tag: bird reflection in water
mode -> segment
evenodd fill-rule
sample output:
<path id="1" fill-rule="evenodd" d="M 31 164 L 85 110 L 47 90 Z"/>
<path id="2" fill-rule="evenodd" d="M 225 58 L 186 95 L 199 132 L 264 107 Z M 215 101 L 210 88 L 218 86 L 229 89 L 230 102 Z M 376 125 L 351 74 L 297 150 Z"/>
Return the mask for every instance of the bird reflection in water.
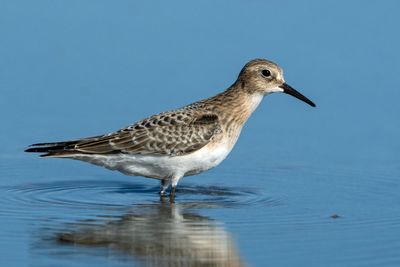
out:
<path id="1" fill-rule="evenodd" d="M 146 266 L 244 266 L 233 243 L 232 239 L 221 223 L 196 214 L 192 211 L 204 204 L 171 204 L 162 202 L 157 204 L 139 205 L 125 215 L 114 220 L 102 221 L 98 223 L 81 225 L 74 231 L 57 234 L 57 239 L 61 242 L 87 246 L 107 247 L 122 251 L 134 257 Z"/>

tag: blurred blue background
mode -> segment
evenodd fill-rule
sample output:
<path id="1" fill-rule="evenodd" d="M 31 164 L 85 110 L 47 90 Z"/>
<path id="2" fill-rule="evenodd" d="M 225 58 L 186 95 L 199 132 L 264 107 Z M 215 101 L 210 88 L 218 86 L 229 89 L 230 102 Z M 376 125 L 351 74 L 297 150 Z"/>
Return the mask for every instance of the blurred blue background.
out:
<path id="1" fill-rule="evenodd" d="M 198 211 L 225 224 L 226 230 L 233 235 L 244 261 L 251 266 L 280 265 L 332 266 L 399 265 L 400 231 L 400 163 L 399 76 L 400 40 L 398 33 L 400 5 L 398 1 L 197 1 L 37 1 L 1 0 L 0 6 L 0 111 L 2 148 L 0 154 L 0 186 L 23 186 L 28 183 L 88 179 L 96 183 L 99 179 L 128 181 L 132 180 L 154 185 L 155 181 L 131 178 L 73 161 L 40 160 L 21 151 L 31 143 L 78 138 L 114 131 L 149 115 L 182 106 L 220 92 L 233 83 L 243 65 L 253 58 L 267 58 L 281 65 L 285 72 L 286 81 L 317 104 L 315 109 L 287 95 L 277 94 L 267 97 L 249 121 L 231 155 L 217 168 L 207 173 L 183 180 L 190 185 L 223 185 L 255 188 L 272 198 L 282 199 L 279 209 L 254 204 L 244 208 Z M 38 253 L 30 249 L 44 218 L 58 217 L 53 226 L 64 220 L 61 209 L 42 214 L 17 217 L 11 210 L 21 210 L 21 214 L 30 214 L 24 203 L 14 200 L 25 193 L 19 192 L 2 201 L 4 220 L 0 224 L 1 230 L 9 234 L 0 242 L 0 263 L 7 264 L 44 266 L 50 262 L 48 251 Z M 90 254 L 83 261 L 65 260 L 65 266 L 82 266 L 99 256 Z M 106 259 L 110 265 L 126 264 L 111 257 Z M 333 221 L 328 217 L 337 212 L 342 218 Z"/>

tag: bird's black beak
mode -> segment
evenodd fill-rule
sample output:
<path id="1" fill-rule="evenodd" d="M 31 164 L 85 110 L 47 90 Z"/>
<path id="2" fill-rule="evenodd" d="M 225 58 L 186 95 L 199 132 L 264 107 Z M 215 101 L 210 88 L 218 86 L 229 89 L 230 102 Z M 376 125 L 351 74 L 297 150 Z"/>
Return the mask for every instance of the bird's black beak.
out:
<path id="1" fill-rule="evenodd" d="M 289 85 L 285 83 L 278 87 L 282 88 L 284 93 L 291 95 L 298 99 L 303 101 L 313 107 L 317 106 L 313 103 L 313 102 L 296 90 Z"/>

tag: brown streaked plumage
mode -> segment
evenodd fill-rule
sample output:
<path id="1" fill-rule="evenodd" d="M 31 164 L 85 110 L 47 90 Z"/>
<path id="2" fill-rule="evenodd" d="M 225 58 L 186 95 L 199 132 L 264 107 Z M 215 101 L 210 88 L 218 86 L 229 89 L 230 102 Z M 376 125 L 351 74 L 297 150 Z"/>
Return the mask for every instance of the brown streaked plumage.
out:
<path id="1" fill-rule="evenodd" d="M 142 120 L 128 127 L 109 134 L 70 141 L 34 144 L 25 151 L 43 153 L 41 157 L 61 157 L 81 160 L 105 167 L 112 170 L 117 170 L 129 175 L 137 175 L 161 179 L 161 194 L 172 183 L 171 199 L 173 199 L 176 186 L 180 178 L 207 170 L 217 165 L 227 156 L 239 137 L 242 127 L 265 95 L 275 92 L 283 92 L 291 95 L 313 106 L 316 105 L 284 82 L 282 69 L 273 62 L 262 59 L 256 59 L 247 63 L 241 71 L 235 83 L 225 91 L 213 97 L 199 101 L 179 109 L 158 114 Z"/>

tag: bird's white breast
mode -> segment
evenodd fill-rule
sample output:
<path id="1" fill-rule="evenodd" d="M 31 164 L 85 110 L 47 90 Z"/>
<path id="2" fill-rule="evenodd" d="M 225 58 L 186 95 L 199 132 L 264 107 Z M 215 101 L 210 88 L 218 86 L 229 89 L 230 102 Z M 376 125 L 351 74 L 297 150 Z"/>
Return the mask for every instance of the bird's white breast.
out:
<path id="1" fill-rule="evenodd" d="M 233 145 L 223 141 L 211 146 L 208 145 L 192 153 L 180 156 L 156 155 L 125 154 L 105 155 L 75 155 L 74 158 L 88 162 L 97 165 L 105 167 L 112 170 L 116 170 L 128 175 L 139 176 L 162 179 L 175 176 L 187 176 L 196 174 L 212 168 L 216 166 L 224 160 L 231 150 Z"/>

